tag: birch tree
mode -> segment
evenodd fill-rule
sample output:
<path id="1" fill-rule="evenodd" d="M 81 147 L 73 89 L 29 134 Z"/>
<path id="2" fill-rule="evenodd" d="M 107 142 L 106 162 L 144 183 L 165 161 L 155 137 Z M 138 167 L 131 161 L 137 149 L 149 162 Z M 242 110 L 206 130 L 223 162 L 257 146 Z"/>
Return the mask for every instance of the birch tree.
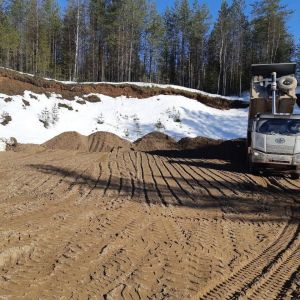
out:
<path id="1" fill-rule="evenodd" d="M 78 78 L 78 62 L 79 44 L 79 39 L 80 21 L 80 0 L 77 0 L 76 15 L 76 28 L 75 45 L 75 51 L 74 66 L 74 70 L 73 81 L 76 81 Z"/>

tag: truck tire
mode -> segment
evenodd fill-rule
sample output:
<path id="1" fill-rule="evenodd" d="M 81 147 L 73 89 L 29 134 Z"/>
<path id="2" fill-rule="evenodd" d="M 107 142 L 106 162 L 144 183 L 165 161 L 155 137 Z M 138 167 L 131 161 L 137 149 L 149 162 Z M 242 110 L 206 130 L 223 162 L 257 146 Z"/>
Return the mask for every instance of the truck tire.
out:
<path id="1" fill-rule="evenodd" d="M 291 179 L 294 180 L 298 180 L 299 178 L 299 174 L 295 173 L 292 173 L 291 175 Z"/>
<path id="2" fill-rule="evenodd" d="M 259 172 L 259 171 L 255 165 L 251 162 L 248 162 L 248 166 L 250 174 L 255 175 L 260 175 Z"/>
<path id="3" fill-rule="evenodd" d="M 278 79 L 278 85 L 279 89 L 283 91 L 284 92 L 290 91 L 291 90 L 296 89 L 297 85 L 297 79 L 291 76 L 283 76 Z"/>

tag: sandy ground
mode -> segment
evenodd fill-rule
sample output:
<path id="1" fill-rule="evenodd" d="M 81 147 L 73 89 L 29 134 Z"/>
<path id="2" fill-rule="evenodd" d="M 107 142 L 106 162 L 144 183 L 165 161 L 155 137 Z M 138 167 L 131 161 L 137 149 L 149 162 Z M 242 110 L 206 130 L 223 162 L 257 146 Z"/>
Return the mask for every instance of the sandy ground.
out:
<path id="1" fill-rule="evenodd" d="M 300 299 L 300 244 L 299 225 L 300 181 L 274 177 L 257 177 L 245 173 L 221 160 L 165 157 L 128 150 L 114 149 L 108 153 L 82 153 L 60 150 L 42 150 L 34 147 L 17 153 L 9 152 L 0 154 L 0 299 Z"/>

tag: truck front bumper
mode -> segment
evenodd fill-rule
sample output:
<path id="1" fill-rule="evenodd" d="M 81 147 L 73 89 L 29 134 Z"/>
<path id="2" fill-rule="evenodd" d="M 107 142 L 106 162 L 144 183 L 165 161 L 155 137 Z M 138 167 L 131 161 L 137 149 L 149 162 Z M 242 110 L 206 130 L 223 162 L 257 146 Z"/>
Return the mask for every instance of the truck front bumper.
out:
<path id="1" fill-rule="evenodd" d="M 250 154 L 250 160 L 252 164 L 256 169 L 260 169 L 266 171 L 268 170 L 276 172 L 285 173 L 293 173 L 300 174 L 300 154 L 293 155 L 275 154 L 266 153 L 255 150 Z"/>
<path id="2" fill-rule="evenodd" d="M 292 173 L 300 175 L 300 166 L 292 165 L 275 164 L 267 163 L 252 163 L 253 166 L 256 170 L 265 172 L 276 173 L 281 173 L 292 174 Z"/>

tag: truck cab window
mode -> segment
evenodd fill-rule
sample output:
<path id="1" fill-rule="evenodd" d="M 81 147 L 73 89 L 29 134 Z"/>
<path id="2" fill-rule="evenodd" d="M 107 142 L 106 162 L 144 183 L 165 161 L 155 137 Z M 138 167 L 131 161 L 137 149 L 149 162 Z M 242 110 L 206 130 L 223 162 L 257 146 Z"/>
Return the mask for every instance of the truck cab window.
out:
<path id="1" fill-rule="evenodd" d="M 277 119 L 276 119 L 263 119 L 258 122 L 257 131 L 259 133 L 272 135 L 273 134 L 279 134 L 296 135 L 300 135 L 300 120 Z"/>

